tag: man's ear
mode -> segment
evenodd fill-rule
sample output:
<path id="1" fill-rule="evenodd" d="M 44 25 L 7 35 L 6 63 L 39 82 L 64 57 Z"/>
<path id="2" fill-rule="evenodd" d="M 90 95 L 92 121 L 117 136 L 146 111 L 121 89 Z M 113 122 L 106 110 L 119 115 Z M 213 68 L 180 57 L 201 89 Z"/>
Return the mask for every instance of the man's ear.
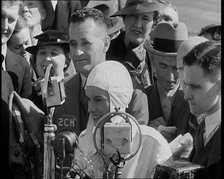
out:
<path id="1" fill-rule="evenodd" d="M 103 52 L 106 53 L 110 46 L 110 44 L 111 40 L 109 36 L 106 36 L 105 40 L 104 41 L 104 47 Z"/>

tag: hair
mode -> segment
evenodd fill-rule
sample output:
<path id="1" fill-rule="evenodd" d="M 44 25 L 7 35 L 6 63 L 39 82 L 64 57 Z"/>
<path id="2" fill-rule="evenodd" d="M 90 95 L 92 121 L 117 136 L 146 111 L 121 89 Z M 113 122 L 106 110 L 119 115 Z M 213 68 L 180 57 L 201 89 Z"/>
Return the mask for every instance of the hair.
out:
<path id="1" fill-rule="evenodd" d="M 189 66 L 196 65 L 200 66 L 203 70 L 205 75 L 211 75 L 217 77 L 220 75 L 221 69 L 221 43 L 210 41 L 205 41 L 207 42 L 203 42 L 195 46 L 187 55 L 183 57 L 183 64 Z"/>
<path id="2" fill-rule="evenodd" d="M 106 28 L 105 29 L 107 32 L 108 30 L 108 25 L 107 27 L 108 21 L 108 20 L 100 10 L 93 8 L 85 8 L 77 10 L 71 15 L 71 16 L 69 20 L 69 26 L 72 23 L 76 23 L 83 22 L 87 19 L 90 18 L 92 19 L 100 25 Z"/>
<path id="3" fill-rule="evenodd" d="M 8 1 L 9 2 L 13 5 L 17 4 L 17 2 L 20 6 L 22 4 L 22 0 L 5 0 L 3 1 Z"/>

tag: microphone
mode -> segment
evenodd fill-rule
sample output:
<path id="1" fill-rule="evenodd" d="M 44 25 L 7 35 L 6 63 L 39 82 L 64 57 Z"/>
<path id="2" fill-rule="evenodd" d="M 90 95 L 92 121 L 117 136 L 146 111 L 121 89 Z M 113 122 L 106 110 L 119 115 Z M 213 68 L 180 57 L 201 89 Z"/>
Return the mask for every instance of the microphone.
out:
<path id="1" fill-rule="evenodd" d="M 76 148 L 78 145 L 78 137 L 75 133 L 75 132 L 67 130 L 63 130 L 65 131 L 62 131 L 57 134 L 56 135 L 53 144 L 55 152 L 55 154 L 62 160 L 66 158 L 64 157 L 71 155 L 69 154 L 73 154 L 74 148 Z"/>

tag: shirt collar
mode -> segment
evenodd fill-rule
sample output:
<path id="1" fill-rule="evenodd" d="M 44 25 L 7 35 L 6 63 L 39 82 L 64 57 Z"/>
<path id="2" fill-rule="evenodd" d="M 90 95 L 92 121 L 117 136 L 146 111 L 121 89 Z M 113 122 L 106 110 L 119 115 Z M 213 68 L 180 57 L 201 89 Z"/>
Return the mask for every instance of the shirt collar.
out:
<path id="1" fill-rule="evenodd" d="M 216 129 L 221 123 L 221 107 L 220 109 L 213 113 L 207 116 L 206 115 L 205 122 L 205 132 L 207 138 L 212 132 L 212 131 Z"/>
<path id="2" fill-rule="evenodd" d="M 85 87 L 87 78 L 81 73 L 80 72 L 81 82 L 81 88 L 84 88 Z"/>
<path id="3" fill-rule="evenodd" d="M 7 45 L 5 44 L 3 44 L 1 48 L 1 54 L 3 55 L 4 59 L 2 62 L 2 66 L 3 70 L 6 70 L 5 61 L 7 50 Z"/>
<path id="4" fill-rule="evenodd" d="M 54 10 L 55 11 L 58 0 L 51 0 L 51 3 Z"/>

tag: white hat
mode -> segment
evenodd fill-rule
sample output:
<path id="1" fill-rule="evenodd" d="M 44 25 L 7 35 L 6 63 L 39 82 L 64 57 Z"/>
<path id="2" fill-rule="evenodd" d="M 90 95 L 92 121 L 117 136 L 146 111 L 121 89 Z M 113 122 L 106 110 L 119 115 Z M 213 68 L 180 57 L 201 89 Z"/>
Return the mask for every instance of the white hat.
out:
<path id="1" fill-rule="evenodd" d="M 104 90 L 108 92 L 110 99 L 110 112 L 111 112 L 115 111 L 115 107 L 121 109 L 119 110 L 124 112 L 131 100 L 133 91 L 133 87 L 131 78 L 129 73 L 125 66 L 118 62 L 114 61 L 105 61 L 95 66 L 90 73 L 87 79 L 86 86 L 92 86 L 97 87 Z"/>

